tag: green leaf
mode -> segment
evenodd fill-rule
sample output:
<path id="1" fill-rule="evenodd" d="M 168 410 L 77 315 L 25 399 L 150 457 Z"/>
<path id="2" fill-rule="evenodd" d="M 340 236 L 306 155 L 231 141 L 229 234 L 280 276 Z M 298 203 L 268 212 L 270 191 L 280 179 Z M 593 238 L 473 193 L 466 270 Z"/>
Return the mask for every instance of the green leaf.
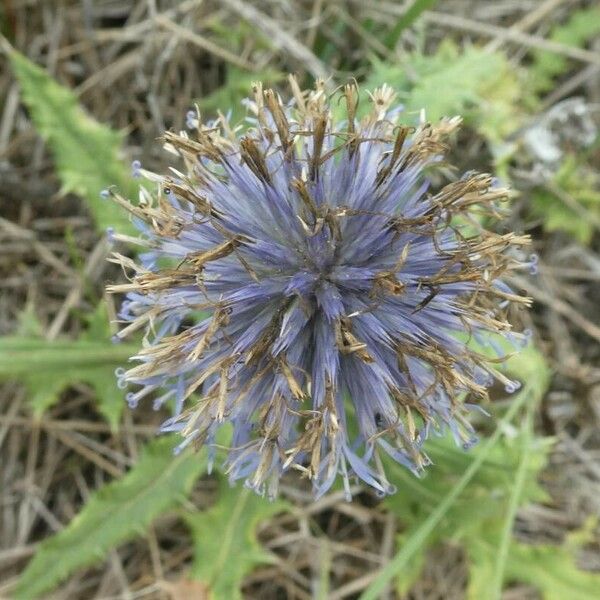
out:
<path id="1" fill-rule="evenodd" d="M 583 244 L 590 244 L 595 225 L 591 219 L 587 219 L 577 213 L 551 190 L 544 188 L 536 188 L 532 194 L 532 208 L 534 213 L 543 219 L 544 228 L 548 231 L 565 231 Z M 580 157 L 573 155 L 567 155 L 554 175 L 553 182 L 557 189 L 569 196 L 584 209 L 592 213 L 600 220 L 600 192 L 598 188 L 600 181 L 598 174 L 586 166 Z"/>
<path id="2" fill-rule="evenodd" d="M 100 305 L 93 315 L 89 318 L 90 326 L 78 340 L 63 340 L 49 341 L 35 337 L 13 336 L 0 337 L 0 380 L 16 379 L 22 382 L 28 390 L 30 403 L 36 416 L 41 416 L 46 410 L 57 402 L 61 393 L 67 388 L 75 383 L 86 383 L 92 386 L 97 395 L 99 410 L 113 428 L 117 427 L 125 404 L 123 391 L 118 388 L 114 372 L 116 367 L 121 366 L 132 356 L 137 353 L 137 346 L 130 344 L 112 344 L 109 338 L 108 323 L 104 305 Z"/>
<path id="3" fill-rule="evenodd" d="M 115 184 L 126 197 L 137 198 L 137 186 L 120 159 L 119 152 L 123 138 L 122 134 L 94 121 L 79 105 L 75 94 L 52 79 L 48 73 L 15 50 L 10 50 L 9 55 L 13 70 L 21 86 L 23 99 L 31 114 L 34 124 L 52 152 L 62 184 L 62 193 L 72 192 L 85 199 L 98 229 L 103 231 L 108 227 L 113 227 L 123 233 L 131 233 L 135 231 L 125 212 L 114 203 L 100 198 L 100 191 Z"/>
<path id="4" fill-rule="evenodd" d="M 206 458 L 187 452 L 175 458 L 172 453 L 174 442 L 173 438 L 162 438 L 148 445 L 136 466 L 122 478 L 105 486 L 91 496 L 81 511 L 62 531 L 43 542 L 21 576 L 14 593 L 16 599 L 26 599 L 38 597 L 52 589 L 62 580 L 79 569 L 101 562 L 108 552 L 124 542 L 143 534 L 152 521 L 177 505 L 187 496 L 197 479 L 206 467 Z"/>
<path id="5" fill-rule="evenodd" d="M 518 497 L 520 503 L 546 500 L 547 496 L 537 483 L 537 475 L 544 465 L 549 440 L 535 438 L 527 443 L 527 461 L 522 465 L 523 444 L 511 439 L 515 434 L 509 424 L 522 406 L 534 406 L 541 400 L 549 381 L 549 373 L 541 355 L 532 348 L 528 349 L 507 364 L 515 377 L 523 378 L 526 383 L 523 389 L 514 399 L 509 409 L 490 438 L 467 453 L 456 448 L 451 438 L 428 442 L 427 450 L 433 462 L 422 479 L 417 479 L 396 463 L 387 460 L 386 467 L 392 481 L 397 484 L 398 492 L 384 500 L 384 505 L 396 514 L 405 527 L 398 540 L 399 551 L 362 596 L 362 600 L 375 599 L 388 580 L 396 576 L 399 595 L 405 594 L 420 575 L 428 550 L 443 541 L 452 540 L 460 542 L 468 549 L 473 541 L 481 538 L 482 530 L 493 524 L 499 533 L 506 524 L 507 507 L 514 496 L 514 473 L 521 463 L 524 474 Z M 494 566 L 500 539 L 498 535 L 492 561 L 489 566 L 488 587 L 494 572 Z"/>
<path id="6" fill-rule="evenodd" d="M 550 383 L 551 371 L 543 355 L 533 344 L 529 344 L 506 361 L 506 369 L 510 374 L 518 379 L 523 383 L 526 382 L 532 390 L 533 395 L 536 403 L 541 400 Z M 506 352 L 514 352 L 514 349 L 503 339 L 495 341 L 505 345 Z"/>
<path id="7" fill-rule="evenodd" d="M 257 566 L 274 562 L 274 557 L 260 546 L 256 536 L 256 528 L 263 521 L 275 514 L 288 511 L 291 505 L 281 500 L 269 502 L 246 488 L 230 487 L 223 476 L 219 476 L 219 494 L 215 503 L 210 509 L 196 513 L 186 514 L 185 519 L 193 534 L 195 558 L 190 576 L 205 583 L 213 599 L 241 600 L 242 596 L 240 590 L 243 578 Z"/>
<path id="8" fill-rule="evenodd" d="M 505 584 L 519 582 L 531 585 L 538 589 L 545 600 L 592 600 L 600 587 L 600 575 L 581 571 L 575 566 L 574 553 L 583 540 L 572 539 L 562 546 L 524 544 L 513 538 L 512 531 L 518 508 L 533 502 L 547 502 L 547 495 L 537 482 L 538 475 L 545 465 L 547 453 L 552 440 L 535 437 L 532 432 L 533 413 L 548 386 L 550 373 L 541 354 L 530 347 L 508 361 L 508 368 L 512 375 L 526 382 L 524 389 L 516 398 L 494 434 L 486 443 L 475 448 L 468 454 L 457 449 L 450 437 L 428 444 L 427 449 L 434 463 L 420 481 L 394 463 L 386 468 L 398 483 L 398 492 L 385 500 L 384 505 L 396 514 L 405 527 L 398 539 L 400 551 L 362 598 L 374 598 L 387 579 L 396 575 L 399 595 L 406 594 L 421 574 L 429 549 L 443 542 L 451 541 L 462 545 L 466 553 L 469 576 L 467 600 L 498 600 Z M 511 416 L 515 415 L 522 404 L 527 408 L 527 414 L 517 431 L 510 424 Z M 500 430 L 507 434 L 499 440 Z"/>
<path id="9" fill-rule="evenodd" d="M 581 47 L 600 33 L 600 9 L 597 5 L 574 11 L 565 23 L 554 27 L 549 36 L 550 41 L 576 47 Z M 533 59 L 528 71 L 529 85 L 536 93 L 542 93 L 551 90 L 554 85 L 554 79 L 567 71 L 571 64 L 569 59 L 556 53 L 538 50 L 533 53 Z"/>
<path id="10" fill-rule="evenodd" d="M 600 574 L 596 573 L 584 572 L 576 566 L 572 549 L 564 546 L 540 545 L 529 545 L 521 543 L 513 542 L 510 551 L 510 561 L 507 565 L 507 578 L 512 581 L 517 581 L 530 584 L 540 591 L 544 600 L 591 600 L 598 597 L 598 591 L 600 587 Z M 471 595 L 472 599 L 484 597 L 479 595 Z"/>
<path id="11" fill-rule="evenodd" d="M 430 483 L 431 489 L 425 487 L 424 500 L 428 497 L 428 502 L 419 502 L 413 491 L 409 496 L 407 505 L 406 489 L 400 488 L 399 492 L 387 499 L 385 504 L 402 518 L 408 519 L 407 530 L 403 535 L 400 545 L 400 550 L 395 556 L 381 571 L 378 576 L 361 596 L 361 600 L 375 600 L 390 579 L 402 576 L 406 568 L 414 576 L 417 570 L 415 563 L 419 566 L 423 564 L 425 550 L 441 538 L 442 533 L 450 526 L 452 533 L 457 534 L 462 527 L 470 527 L 473 522 L 473 508 L 487 511 L 491 507 L 482 503 L 482 498 L 470 498 L 466 504 L 469 506 L 468 515 L 457 515 L 452 512 L 465 508 L 464 497 L 470 495 L 469 484 L 478 473 L 500 439 L 504 427 L 509 423 L 526 401 L 531 401 L 531 389 L 527 386 L 516 399 L 492 435 L 479 449 L 477 454 L 459 479 L 452 478 L 448 487 L 440 493 L 439 486 L 442 480 L 442 474 L 437 469 L 430 469 L 425 481 Z M 406 587 L 405 582 L 399 585 L 401 593 Z"/>
<path id="12" fill-rule="evenodd" d="M 391 64 L 374 59 L 371 72 L 364 85 L 370 89 L 387 83 L 399 92 L 399 101 L 404 103 L 407 113 L 417 113 L 425 108 L 427 120 L 435 121 L 444 116 L 462 115 L 467 124 L 476 127 L 491 143 L 498 144 L 505 135 L 516 128 L 521 117 L 519 106 L 521 90 L 519 75 L 501 52 L 490 53 L 472 45 L 461 50 L 454 42 L 447 40 L 442 43 L 434 54 L 425 56 L 416 51 L 404 59 L 403 64 Z"/>
<path id="13" fill-rule="evenodd" d="M 505 574 L 505 581 L 514 583 L 518 582 L 528 584 L 538 589 L 543 600 L 592 600 L 598 597 L 597 591 L 600 587 L 600 574 L 583 571 L 576 566 L 574 558 L 576 547 L 567 544 L 560 546 L 545 544 L 526 544 L 513 539 L 508 550 Z M 469 581 L 467 593 L 467 600 L 497 600 L 498 596 L 491 593 L 490 582 L 493 576 L 492 569 L 497 553 L 497 546 L 499 538 L 497 530 L 482 529 L 479 538 L 472 537 L 465 546 L 468 552 L 469 566 Z"/>

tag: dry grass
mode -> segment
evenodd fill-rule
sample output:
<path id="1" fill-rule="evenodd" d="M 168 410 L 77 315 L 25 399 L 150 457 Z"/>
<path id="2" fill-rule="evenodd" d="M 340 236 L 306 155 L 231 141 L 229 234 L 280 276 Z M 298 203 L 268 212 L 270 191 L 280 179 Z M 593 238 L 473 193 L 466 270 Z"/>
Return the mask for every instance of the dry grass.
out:
<path id="1" fill-rule="evenodd" d="M 11 0 L 3 4 L 14 45 L 79 94 L 82 104 L 100 121 L 127 131 L 127 153 L 152 168 L 164 160 L 155 141 L 164 129 L 182 127 L 191 100 L 206 95 L 223 83 L 229 66 L 260 70 L 267 66 L 319 75 L 328 71 L 314 47 L 317 29 L 337 50 L 327 61 L 337 76 L 340 56 L 358 64 L 367 51 L 394 60 L 394 54 L 360 25 L 363 14 L 382 21 L 401 11 L 403 4 L 376 0 L 283 2 L 227 0 L 170 2 L 153 0 L 39 2 Z M 524 199 L 519 199 L 512 218 L 517 229 L 530 230 L 541 258 L 541 276 L 517 281 L 537 302 L 530 321 L 554 371 L 553 383 L 536 422 L 539 431 L 558 438 L 543 480 L 552 497 L 551 505 L 530 507 L 519 514 L 517 532 L 527 539 L 558 541 L 590 515 L 600 514 L 600 260 L 599 232 L 590 246 L 583 247 L 561 234 L 543 235 L 537 223 L 523 223 Z M 81 325 L 77 314 L 90 310 L 110 271 L 87 213 L 78 198 L 58 196 L 59 185 L 47 152 L 19 101 L 19 90 L 4 61 L 0 64 L 0 334 L 15 331 L 18 316 L 27 306 L 36 313 L 49 337 L 76 335 Z M 96 413 L 91 391 L 84 385 L 74 387 L 40 424 L 31 419 L 23 389 L 10 382 L 0 388 L 0 597 L 5 597 L 41 539 L 62 528 L 77 513 L 91 492 L 121 473 L 135 460 L 141 445 L 153 434 L 161 416 L 142 409 L 126 413 L 121 430 L 114 435 Z M 261 532 L 262 542 L 279 556 L 278 564 L 253 573 L 244 589 L 248 598 L 313 598 L 324 563 L 330 565 L 330 599 L 355 598 L 393 553 L 395 524 L 367 493 L 350 505 L 335 493 L 314 504 L 300 482 L 289 480 L 283 493 L 298 506 L 295 513 L 273 519 Z M 188 535 L 175 520 L 160 519 L 149 536 L 115 550 L 102 566 L 70 579 L 55 598 L 185 598 L 182 578 L 192 558 Z M 547 29 L 579 4 L 570 0 L 481 2 L 473 0 L 449 0 L 425 17 L 428 46 L 447 36 L 505 48 L 514 63 L 523 61 L 529 48 L 548 47 Z M 463 598 L 466 579 L 464 558 L 458 548 L 449 546 L 432 555 L 423 577 L 408 596 L 413 600 Z M 573 69 L 549 96 L 553 103 L 576 92 L 594 102 L 600 102 L 600 45 L 578 53 L 557 46 L 549 49 L 576 58 Z M 210 32 L 209 21 L 233 27 L 245 22 L 243 52 L 234 53 Z M 600 535 L 580 556 L 581 566 L 600 571 Z M 209 505 L 214 483 L 206 478 L 190 498 L 197 507 Z M 530 590 L 515 587 L 504 596 L 519 600 L 535 597 Z M 350 25 L 351 34 L 341 38 L 335 26 L 341 19 Z M 408 31 L 395 53 L 418 42 Z M 477 154 L 477 140 L 466 139 L 464 152 Z"/>

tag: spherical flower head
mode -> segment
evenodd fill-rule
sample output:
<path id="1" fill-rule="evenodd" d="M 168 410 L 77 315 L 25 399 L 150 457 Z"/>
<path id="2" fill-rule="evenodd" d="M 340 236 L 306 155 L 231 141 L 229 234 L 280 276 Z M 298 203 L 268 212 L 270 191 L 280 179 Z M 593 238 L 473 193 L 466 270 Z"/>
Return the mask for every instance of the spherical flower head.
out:
<path id="1" fill-rule="evenodd" d="M 185 168 L 163 176 L 136 168 L 158 190 L 152 194 L 143 189 L 135 206 L 113 192 L 114 198 L 131 212 L 145 250 L 136 262 L 117 253 L 112 257 L 128 273 L 129 283 L 110 286 L 110 291 L 128 294 L 118 315 L 126 325 L 119 338 L 139 329 L 145 332 L 143 348 L 132 359 L 137 365 L 119 372 L 120 385 L 135 388 L 127 396 L 131 407 L 150 394 L 157 408 L 171 398 L 176 410 L 161 430 L 180 432 L 182 444 L 207 445 L 213 457 L 218 429 L 228 423 L 232 431 L 224 466 L 232 481 L 242 479 L 255 491 L 275 496 L 282 473 L 294 468 L 310 479 L 316 496 L 323 495 L 340 476 L 349 495 L 349 478 L 358 478 L 383 495 L 394 491 L 383 469 L 384 454 L 418 474 L 429 463 L 425 448 L 428 435 L 449 429 L 461 445 L 468 446 L 476 439 L 465 415 L 496 378 L 511 390 L 517 386 L 498 370 L 503 350 L 492 339 L 501 336 L 517 347 L 527 336 L 512 332 L 506 318 L 509 304 L 528 303 L 499 279 L 506 272 L 529 265 L 518 258 L 528 237 L 487 231 L 482 225 L 500 216 L 499 203 L 507 197 L 489 175 L 472 173 L 430 192 L 430 176 L 441 170 L 446 138 L 459 126 L 460 118 L 442 119 L 438 124 L 401 122 L 392 91 L 387 85 L 370 94 L 372 108 L 366 116 L 357 119 L 358 89 L 349 84 L 330 98 L 322 81 L 311 92 L 303 92 L 291 77 L 292 98 L 284 102 L 277 93 L 256 83 L 247 105 L 255 114 L 245 132 L 233 129 L 224 117 L 206 125 L 189 118 L 192 133 L 165 133 L 166 148 L 179 157 Z M 496 355 L 473 350 L 471 340 L 497 347 Z"/>

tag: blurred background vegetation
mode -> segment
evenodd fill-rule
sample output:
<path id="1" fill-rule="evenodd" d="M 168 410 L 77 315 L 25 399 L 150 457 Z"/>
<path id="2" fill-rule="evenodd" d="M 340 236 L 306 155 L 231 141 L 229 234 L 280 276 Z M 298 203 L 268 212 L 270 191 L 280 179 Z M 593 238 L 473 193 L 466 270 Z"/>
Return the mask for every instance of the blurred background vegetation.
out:
<path id="1" fill-rule="evenodd" d="M 600 176 L 600 6 L 591 0 L 409 0 L 402 2 L 374 0 L 2 0 L 0 12 L 0 598 L 342 599 L 349 598 L 593 600 L 600 594 Z M 499 388 L 487 408 L 495 418 L 476 420 L 483 441 L 467 454 L 443 438 L 429 445 L 434 464 L 422 480 L 389 465 L 400 492 L 382 501 L 357 486 L 355 502 L 347 504 L 338 490 L 313 503 L 308 484 L 293 474 L 284 481 L 281 499 L 271 504 L 239 487 L 231 490 L 220 474 L 207 474 L 204 453 L 172 456 L 173 440 L 153 435 L 165 416 L 146 406 L 130 412 L 113 376 L 138 343 L 113 345 L 115 303 L 103 293 L 104 284 L 121 276 L 105 259 L 110 251 L 106 228 L 131 229 L 120 210 L 99 198 L 99 191 L 113 184 L 134 196 L 137 186 L 128 166 L 134 158 L 150 169 L 165 170 L 167 163 L 158 139 L 165 129 L 184 129 L 187 112 L 197 104 L 205 118 L 230 110 L 233 122 L 245 118 L 243 103 L 252 80 L 283 88 L 289 71 L 309 86 L 316 76 L 327 78 L 330 89 L 354 77 L 367 90 L 386 82 L 396 88 L 409 123 L 424 109 L 429 120 L 460 113 L 466 121 L 449 157 L 459 168 L 491 171 L 514 189 L 508 228 L 531 234 L 540 260 L 537 276 L 513 278 L 510 283 L 536 300 L 523 325 L 533 331 L 533 343 L 507 367 L 525 385 L 510 398 Z"/>

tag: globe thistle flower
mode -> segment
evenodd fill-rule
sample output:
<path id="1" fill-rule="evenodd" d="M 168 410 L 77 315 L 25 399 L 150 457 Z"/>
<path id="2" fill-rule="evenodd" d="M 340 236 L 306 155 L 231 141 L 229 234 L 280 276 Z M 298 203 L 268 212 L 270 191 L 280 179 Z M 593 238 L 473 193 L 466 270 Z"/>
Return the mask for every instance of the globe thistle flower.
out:
<path id="1" fill-rule="evenodd" d="M 498 205 L 508 195 L 488 174 L 469 173 L 434 192 L 429 190 L 431 174 L 442 169 L 446 139 L 460 124 L 459 117 L 414 126 L 398 123 L 400 109 L 392 107 L 395 94 L 387 85 L 371 93 L 371 111 L 357 119 L 358 89 L 348 84 L 331 101 L 321 81 L 311 92 L 302 92 L 291 77 L 292 99 L 285 103 L 276 92 L 255 84 L 247 107 L 255 114 L 248 131 L 233 130 L 225 117 L 203 126 L 195 113 L 186 115 L 192 133 L 165 133 L 166 148 L 179 157 L 185 168 L 161 176 L 134 165 L 135 171 L 157 187 L 154 195 L 142 188 L 139 203 L 133 204 L 111 191 L 112 197 L 131 213 L 142 237 L 112 236 L 145 246 L 138 263 L 116 252 L 111 259 L 122 266 L 130 282 L 110 286 L 109 291 L 127 294 L 118 317 L 127 324 L 116 337 L 144 330 L 144 345 L 133 359 L 135 366 L 118 372 L 120 386 L 134 386 L 127 399 L 132 407 L 151 394 L 156 408 L 172 398 L 176 410 L 161 430 L 182 435 L 180 449 L 193 442 L 214 454 L 218 429 L 228 423 L 233 431 L 224 466 L 232 481 L 242 479 L 257 492 L 275 496 L 282 473 L 295 468 L 311 480 L 316 497 L 326 492 L 339 474 L 349 495 L 349 478 L 358 478 L 382 494 L 394 492 L 382 466 L 384 454 L 418 474 L 429 462 L 425 448 L 428 435 L 450 430 L 458 443 L 468 448 L 476 438 L 466 416 L 473 403 L 485 399 L 488 387 L 497 379 L 511 392 L 517 385 L 496 368 L 504 357 L 500 346 L 491 358 L 470 348 L 469 339 L 494 346 L 494 337 L 505 337 L 515 348 L 526 340 L 526 334 L 512 332 L 507 319 L 508 305 L 529 303 L 501 281 L 506 272 L 535 266 L 518 258 L 527 236 L 487 231 L 481 224 L 502 216 Z"/>

